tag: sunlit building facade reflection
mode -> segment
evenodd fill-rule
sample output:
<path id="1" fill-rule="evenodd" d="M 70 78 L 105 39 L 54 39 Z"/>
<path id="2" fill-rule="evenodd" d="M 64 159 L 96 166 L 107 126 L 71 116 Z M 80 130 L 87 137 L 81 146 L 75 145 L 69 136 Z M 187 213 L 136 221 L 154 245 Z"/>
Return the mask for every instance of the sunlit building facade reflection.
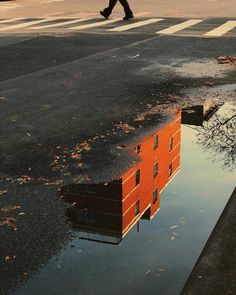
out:
<path id="1" fill-rule="evenodd" d="M 132 147 L 133 151 L 139 154 L 141 161 L 127 171 L 117 180 L 108 183 L 98 184 L 86 184 L 72 185 L 62 188 L 61 193 L 66 201 L 72 204 L 67 210 L 67 214 L 70 224 L 79 231 L 80 238 L 106 243 L 118 244 L 130 230 L 140 219 L 151 220 L 160 208 L 160 197 L 161 193 L 174 177 L 180 168 L 180 152 L 181 130 L 181 111 L 174 113 L 174 119 L 162 128 L 151 134 L 147 137 L 137 146 Z"/>

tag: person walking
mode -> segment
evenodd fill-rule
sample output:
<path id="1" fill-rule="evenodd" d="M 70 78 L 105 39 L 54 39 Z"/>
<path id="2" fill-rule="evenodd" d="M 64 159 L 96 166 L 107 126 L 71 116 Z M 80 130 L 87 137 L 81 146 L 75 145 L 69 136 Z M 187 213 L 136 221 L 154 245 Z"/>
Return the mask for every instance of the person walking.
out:
<path id="1" fill-rule="evenodd" d="M 132 10 L 130 8 L 129 4 L 127 0 L 119 0 L 119 1 L 123 7 L 124 8 L 125 16 L 123 19 L 124 20 L 128 20 L 134 18 L 134 16 Z M 112 11 L 116 4 L 117 4 L 118 0 L 109 0 L 109 6 L 102 11 L 100 11 L 100 14 L 107 20 L 112 12 Z"/>

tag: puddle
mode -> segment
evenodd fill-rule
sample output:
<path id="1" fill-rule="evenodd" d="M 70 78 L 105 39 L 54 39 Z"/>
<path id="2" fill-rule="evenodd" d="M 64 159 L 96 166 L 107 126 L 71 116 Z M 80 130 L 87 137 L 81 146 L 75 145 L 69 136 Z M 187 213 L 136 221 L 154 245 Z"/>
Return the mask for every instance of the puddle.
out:
<path id="1" fill-rule="evenodd" d="M 15 294 L 115 294 L 152 294 L 156 292 L 163 294 L 179 294 L 234 188 L 235 184 L 234 164 L 235 154 L 235 134 L 236 114 L 234 105 L 226 104 L 212 107 L 199 105 L 176 112 L 175 117 L 162 128 L 152 132 L 137 144 L 131 146 L 131 150 L 142 159 L 125 171 L 116 180 L 105 183 L 76 184 L 63 187 L 59 194 L 63 202 L 67 203 L 66 215 L 75 237 L 60 254 L 52 258 L 50 262 L 18 289 Z M 231 165 L 225 165 L 226 157 L 230 157 Z M 226 144 L 217 148 L 215 143 L 222 143 Z M 212 144 L 205 144 L 204 139 Z M 212 157 L 218 155 L 217 159 Z"/>

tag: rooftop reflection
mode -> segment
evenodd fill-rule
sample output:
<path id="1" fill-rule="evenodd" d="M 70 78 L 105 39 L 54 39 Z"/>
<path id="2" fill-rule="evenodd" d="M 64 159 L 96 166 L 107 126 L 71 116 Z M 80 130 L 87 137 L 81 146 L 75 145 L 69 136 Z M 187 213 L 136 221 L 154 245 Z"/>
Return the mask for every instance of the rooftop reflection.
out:
<path id="1" fill-rule="evenodd" d="M 180 169 L 180 151 L 181 129 L 181 111 L 177 111 L 173 120 L 162 128 L 146 137 L 138 146 L 132 146 L 134 152 L 139 154 L 141 160 L 139 163 L 123 173 L 119 179 L 108 183 L 92 184 L 73 184 L 62 188 L 60 193 L 66 201 L 71 204 L 66 213 L 70 223 L 75 229 L 79 231 L 79 238 L 104 243 L 117 244 L 121 241 L 134 225 L 138 223 L 140 219 L 151 220 L 160 208 L 160 197 L 161 193 Z"/>

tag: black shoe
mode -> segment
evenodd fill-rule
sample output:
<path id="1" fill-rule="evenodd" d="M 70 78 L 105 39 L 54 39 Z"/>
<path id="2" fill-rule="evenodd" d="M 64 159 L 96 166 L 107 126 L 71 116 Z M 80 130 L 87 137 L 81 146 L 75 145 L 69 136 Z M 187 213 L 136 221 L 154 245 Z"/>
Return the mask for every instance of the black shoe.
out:
<path id="1" fill-rule="evenodd" d="M 110 16 L 103 11 L 100 11 L 100 14 L 107 20 L 109 17 Z"/>
<path id="2" fill-rule="evenodd" d="M 134 16 L 132 12 L 131 14 L 124 15 L 126 16 L 122 19 L 125 20 L 129 20 L 134 18 Z"/>

